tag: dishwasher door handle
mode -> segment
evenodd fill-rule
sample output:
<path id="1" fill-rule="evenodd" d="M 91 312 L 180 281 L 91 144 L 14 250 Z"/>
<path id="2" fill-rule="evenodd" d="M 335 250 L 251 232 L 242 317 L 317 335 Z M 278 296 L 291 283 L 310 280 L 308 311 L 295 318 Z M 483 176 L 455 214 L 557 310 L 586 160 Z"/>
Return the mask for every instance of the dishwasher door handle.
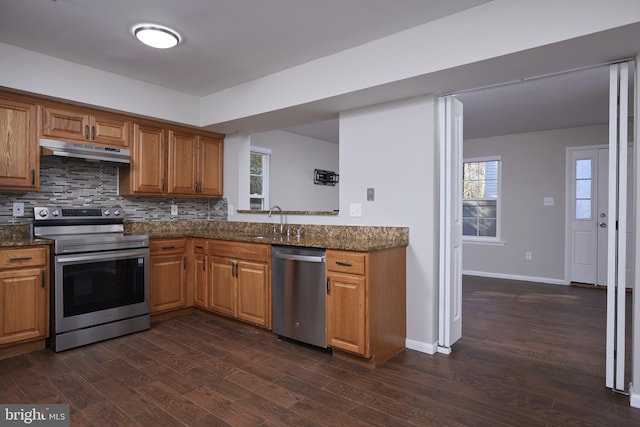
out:
<path id="1" fill-rule="evenodd" d="M 327 257 L 323 256 L 319 256 L 299 255 L 291 254 L 277 253 L 272 255 L 275 257 L 281 259 L 299 261 L 319 263 L 325 263 Z"/>

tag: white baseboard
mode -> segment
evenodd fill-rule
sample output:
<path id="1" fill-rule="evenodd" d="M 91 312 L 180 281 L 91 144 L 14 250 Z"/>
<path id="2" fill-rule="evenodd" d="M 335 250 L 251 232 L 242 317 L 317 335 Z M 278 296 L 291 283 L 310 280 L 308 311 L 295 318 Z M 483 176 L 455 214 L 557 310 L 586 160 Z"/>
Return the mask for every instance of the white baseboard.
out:
<path id="1" fill-rule="evenodd" d="M 466 275 L 482 277 L 513 280 L 533 282 L 550 284 L 561 285 L 570 285 L 565 280 L 561 279 L 547 278 L 543 277 L 531 276 L 527 276 L 507 274 L 491 272 L 487 272 L 467 270 L 463 270 L 463 275 Z"/>
<path id="2" fill-rule="evenodd" d="M 632 383 L 630 383 L 630 392 L 629 390 L 630 398 L 630 406 L 636 408 L 640 408 L 640 394 L 634 392 L 634 388 Z"/>
<path id="3" fill-rule="evenodd" d="M 434 355 L 437 351 L 437 342 L 432 344 L 427 343 L 408 339 L 405 339 L 405 347 L 409 349 L 432 355 Z"/>

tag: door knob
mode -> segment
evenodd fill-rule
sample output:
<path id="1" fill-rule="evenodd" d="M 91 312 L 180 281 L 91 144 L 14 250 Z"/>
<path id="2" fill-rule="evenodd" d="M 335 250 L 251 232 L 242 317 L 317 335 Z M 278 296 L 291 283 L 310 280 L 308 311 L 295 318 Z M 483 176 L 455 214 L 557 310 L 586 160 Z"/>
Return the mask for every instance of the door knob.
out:
<path id="1" fill-rule="evenodd" d="M 606 228 L 607 226 L 608 225 L 604 222 L 600 222 L 599 225 L 601 228 Z"/>

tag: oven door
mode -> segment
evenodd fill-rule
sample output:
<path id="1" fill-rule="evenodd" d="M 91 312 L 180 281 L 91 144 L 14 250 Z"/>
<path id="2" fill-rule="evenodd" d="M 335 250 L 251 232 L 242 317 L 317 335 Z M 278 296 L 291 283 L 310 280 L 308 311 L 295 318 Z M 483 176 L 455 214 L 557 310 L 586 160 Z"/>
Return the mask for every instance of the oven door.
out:
<path id="1" fill-rule="evenodd" d="M 99 325 L 143 315 L 149 315 L 149 290 L 148 279 L 149 249 L 145 249 L 97 252 L 67 255 L 56 255 L 55 260 L 53 319 L 55 333 L 58 334 L 82 328 Z"/>

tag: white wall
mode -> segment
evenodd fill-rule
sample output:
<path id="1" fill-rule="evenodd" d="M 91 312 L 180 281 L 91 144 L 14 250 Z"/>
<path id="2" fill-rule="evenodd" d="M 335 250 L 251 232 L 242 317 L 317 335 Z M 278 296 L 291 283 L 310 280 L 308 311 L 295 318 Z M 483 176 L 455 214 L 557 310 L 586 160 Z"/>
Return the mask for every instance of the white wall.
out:
<path id="1" fill-rule="evenodd" d="M 437 341 L 438 285 L 438 178 L 439 174 L 435 132 L 435 97 L 421 97 L 344 113 L 340 117 L 340 216 L 342 222 L 367 225 L 386 225 L 409 226 L 410 242 L 407 251 L 407 347 L 434 354 Z M 362 218 L 348 218 L 349 204 L 354 202 L 362 204 Z M 366 202 L 366 188 L 375 188 L 375 202 Z"/>
<path id="2" fill-rule="evenodd" d="M 410 241 L 407 251 L 407 347 L 430 353 L 436 352 L 438 324 L 438 297 L 437 293 L 438 263 L 438 163 L 435 134 L 435 99 L 431 97 L 420 97 L 343 113 L 340 117 L 339 171 L 340 175 L 340 213 L 336 216 L 285 216 L 285 223 L 319 224 L 409 226 Z M 227 159 L 227 150 L 244 150 L 253 136 L 235 137 L 225 140 L 225 192 L 230 204 L 238 204 L 238 182 L 234 177 L 246 175 L 247 166 L 238 163 L 235 155 Z M 235 214 L 228 220 L 239 221 L 268 222 L 266 214 Z M 362 203 L 362 218 L 349 217 L 349 203 Z M 372 203 L 366 200 L 366 188 L 375 188 L 375 199 Z"/>
<path id="3" fill-rule="evenodd" d="M 314 185 L 314 169 L 328 170 L 339 173 L 339 148 L 337 144 L 279 130 L 252 134 L 251 145 L 271 149 L 270 166 L 270 205 L 278 205 L 284 210 L 327 211 L 339 210 L 339 183 L 335 186 Z"/>
<path id="4" fill-rule="evenodd" d="M 464 145 L 464 157 L 469 158 L 500 155 L 502 159 L 501 216 L 503 245 L 470 243 L 465 243 L 463 250 L 463 268 L 465 273 L 554 283 L 565 283 L 565 163 L 567 147 L 606 144 L 608 140 L 608 126 L 598 126 L 556 130 L 465 140 Z M 554 206 L 543 206 L 543 197 L 554 197 Z M 525 251 L 532 251 L 532 261 L 525 261 Z"/>

